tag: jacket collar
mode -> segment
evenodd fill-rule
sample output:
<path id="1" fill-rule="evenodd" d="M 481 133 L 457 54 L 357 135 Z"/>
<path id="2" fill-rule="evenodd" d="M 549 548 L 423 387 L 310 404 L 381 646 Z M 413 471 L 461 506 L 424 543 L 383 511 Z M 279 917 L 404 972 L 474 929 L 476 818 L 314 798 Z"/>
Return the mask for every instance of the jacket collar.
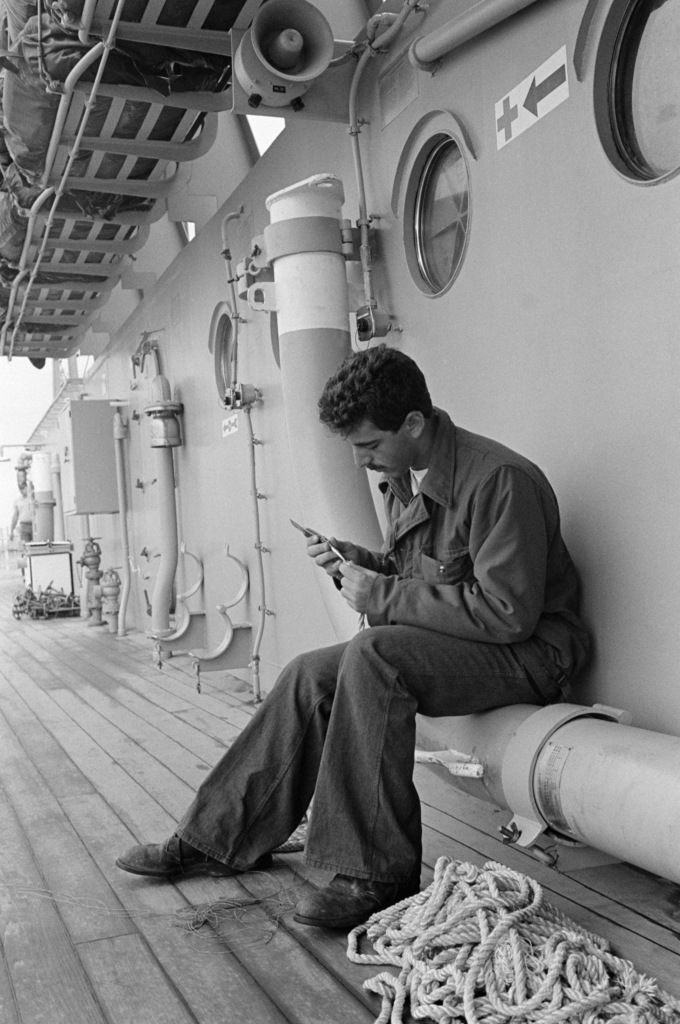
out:
<path id="1" fill-rule="evenodd" d="M 455 478 L 456 430 L 455 425 L 445 411 L 435 408 L 436 430 L 432 452 L 427 473 L 423 480 L 420 492 L 443 506 L 453 507 L 454 482 Z M 410 476 L 406 475 L 398 478 L 392 478 L 382 475 L 378 485 L 383 495 L 389 487 L 403 505 L 408 505 L 412 496 Z"/>

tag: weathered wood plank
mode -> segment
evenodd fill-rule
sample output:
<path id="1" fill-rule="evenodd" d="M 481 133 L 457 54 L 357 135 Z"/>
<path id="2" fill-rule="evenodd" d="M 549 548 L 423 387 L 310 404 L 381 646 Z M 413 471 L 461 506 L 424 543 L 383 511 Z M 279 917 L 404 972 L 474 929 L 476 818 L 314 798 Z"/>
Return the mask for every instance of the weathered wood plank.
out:
<path id="1" fill-rule="evenodd" d="M 179 818 L 193 798 L 195 789 L 185 783 L 127 735 L 88 706 L 80 697 L 65 689 L 54 689 L 51 695 L 60 708 L 121 768 L 153 798 L 158 805 L 174 817 Z"/>
<path id="2" fill-rule="evenodd" d="M 187 750 L 185 746 L 171 738 L 154 723 L 159 720 L 177 722 L 174 717 L 166 712 L 162 719 L 158 708 L 131 694 L 139 706 L 145 706 L 146 714 L 142 717 L 129 709 L 120 699 L 128 691 L 111 676 L 94 669 L 85 670 L 78 658 L 63 650 L 50 657 L 50 673 L 108 721 L 117 727 L 173 772 L 196 787 L 212 765 L 207 759 L 199 767 L 195 758 L 207 756 L 216 760 L 226 749 L 180 721 L 178 728 L 182 734 L 189 734 L 193 747 L 202 749 L 202 753 Z M 36 659 L 23 659 L 22 664 L 35 680 L 39 667 Z"/>
<path id="3" fill-rule="evenodd" d="M 28 758 L 35 766 L 49 786 L 54 795 L 93 792 L 93 786 L 91 782 L 70 759 L 64 758 L 62 749 L 55 739 L 44 727 L 38 718 L 24 701 L 16 696 L 5 672 L 0 672 L 0 709 L 16 734 L 21 734 L 22 742 Z"/>
<path id="4" fill-rule="evenodd" d="M 273 920 L 262 907 L 255 906 L 247 913 L 250 929 L 260 929 L 269 939 L 265 942 L 244 941 L 242 921 L 228 917 L 219 920 L 219 936 L 285 1015 L 297 1024 L 373 1024 L 375 1016 L 354 993 L 341 984 L 282 927 L 277 924 L 279 913 L 275 912 Z M 177 881 L 178 887 L 192 903 L 210 901 L 212 891 L 204 878 Z M 220 881 L 220 885 L 236 899 L 248 895 L 246 875 Z M 269 874 L 276 889 L 277 870 Z"/>
<path id="5" fill-rule="evenodd" d="M 53 700 L 52 692 L 45 692 L 22 670 L 15 668 L 9 681 L 18 697 L 33 709 L 51 734 L 97 791 L 101 793 L 142 841 L 172 833 L 177 820 L 166 811 L 126 772 Z"/>
<path id="6" fill-rule="evenodd" d="M 124 935 L 81 946 L 79 951 L 93 987 L 111 1024 L 195 1024 L 195 1018 L 191 1015 L 176 991 L 170 979 L 151 955 L 140 935 Z"/>
<path id="7" fill-rule="evenodd" d="M 564 873 L 587 888 L 600 893 L 634 910 L 640 915 L 668 929 L 670 933 L 680 938 L 680 886 L 670 881 L 655 876 L 624 863 L 615 863 L 604 866 L 596 867 L 575 868 Z"/>
<path id="8" fill-rule="evenodd" d="M 45 881 L 38 872 L 18 822 L 5 796 L 4 790 L 0 789 L 0 828 L 2 836 L 3 855 L 0 859 L 0 938 L 22 1024 L 106 1024 L 105 1018 L 91 991 L 87 978 L 54 902 L 49 899 L 35 899 L 32 894 L 37 890 L 46 889 Z"/>
<path id="9" fill-rule="evenodd" d="M 64 808 L 97 865 L 165 971 L 200 1024 L 223 1024 L 227 1018 L 236 1021 L 256 1021 L 260 1024 L 285 1024 L 286 1019 L 210 927 L 206 925 L 194 932 L 187 926 L 193 907 L 172 883 L 127 874 L 115 866 L 115 857 L 134 842 L 134 838 L 102 799 L 95 795 L 74 798 L 64 802 Z M 218 900 L 225 893 L 223 881 L 216 879 L 207 884 L 211 902 Z"/>
<path id="10" fill-rule="evenodd" d="M 19 1010 L 16 1001 L 14 990 L 10 976 L 8 966 L 0 942 L 0 1020 L 5 1024 L 21 1024 L 19 1017 Z"/>
<path id="11" fill-rule="evenodd" d="M 92 861 L 77 834 L 36 770 L 28 760 L 4 718 L 0 716 L 0 772 L 6 796 L 29 844 L 33 858 L 44 880 L 45 887 L 57 902 L 59 913 L 74 943 L 129 933 L 135 928 L 123 918 L 101 914 L 101 907 L 110 903 L 111 891 Z M 48 898 L 48 893 L 36 893 L 32 898 L 36 900 Z"/>

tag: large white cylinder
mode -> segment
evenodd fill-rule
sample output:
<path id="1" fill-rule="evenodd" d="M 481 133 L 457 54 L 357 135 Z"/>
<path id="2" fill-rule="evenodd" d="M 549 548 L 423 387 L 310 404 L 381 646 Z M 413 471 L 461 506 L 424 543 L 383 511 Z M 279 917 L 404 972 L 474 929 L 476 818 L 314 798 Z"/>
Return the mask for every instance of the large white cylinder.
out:
<path id="1" fill-rule="evenodd" d="M 631 727 L 627 713 L 598 705 L 590 707 L 564 703 L 547 706 L 516 705 L 450 720 L 451 725 L 443 741 L 454 749 L 474 756 L 484 767 L 483 777 L 448 776 L 457 788 L 509 810 L 513 816 L 509 831 L 519 846 L 530 847 L 547 831 L 599 850 L 680 884 L 680 738 Z M 419 719 L 418 747 L 428 749 L 444 746 L 433 719 Z"/>
<path id="2" fill-rule="evenodd" d="M 680 738 L 591 718 L 580 718 L 564 724 L 547 742 L 536 761 L 535 784 L 539 809 L 554 828 L 585 843 L 680 884 Z"/>
<path id="3" fill-rule="evenodd" d="M 46 542 L 54 540 L 54 507 L 56 503 L 52 489 L 51 456 L 48 452 L 35 452 L 33 458 L 31 468 L 31 474 L 34 488 L 35 510 L 35 526 L 34 541 L 41 541 Z"/>
<path id="4" fill-rule="evenodd" d="M 344 193 L 341 180 L 332 174 L 314 176 L 270 196 L 267 201 L 272 223 L 264 230 L 268 257 L 273 266 L 283 394 L 289 442 L 299 500 L 293 516 L 314 530 L 379 550 L 382 538 L 365 470 L 356 468 L 350 446 L 341 438 L 333 435 L 319 422 L 318 401 L 325 384 L 351 350 L 348 291 L 345 262 L 342 252 L 340 220 Z M 322 596 L 338 639 L 347 639 L 356 631 L 357 619 L 325 575 L 319 574 Z"/>

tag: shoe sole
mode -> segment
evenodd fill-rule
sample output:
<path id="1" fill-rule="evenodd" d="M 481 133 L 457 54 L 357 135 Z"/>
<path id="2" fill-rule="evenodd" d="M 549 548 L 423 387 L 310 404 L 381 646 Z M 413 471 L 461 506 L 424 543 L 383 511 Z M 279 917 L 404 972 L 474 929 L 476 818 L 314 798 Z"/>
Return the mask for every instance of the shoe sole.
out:
<path id="1" fill-rule="evenodd" d="M 421 890 L 419 884 L 406 890 L 394 902 L 383 907 L 378 906 L 362 915 L 346 916 L 344 918 L 324 919 L 315 918 L 301 914 L 295 911 L 292 918 L 297 922 L 305 925 L 330 929 L 351 929 L 367 921 L 372 915 L 415 895 Z"/>
<path id="2" fill-rule="evenodd" d="M 119 858 L 115 861 L 117 867 L 127 872 L 141 876 L 171 879 L 172 878 L 184 878 L 199 875 L 207 877 L 231 877 L 251 871 L 267 870 L 272 864 L 271 855 L 265 855 L 253 867 L 243 871 L 232 868 L 226 865 L 200 863 L 171 871 L 143 869 L 126 862 Z"/>
<path id="3" fill-rule="evenodd" d="M 174 871 L 158 871 L 142 869 L 117 859 L 115 863 L 118 868 L 130 873 L 142 876 L 165 878 L 187 877 L 193 875 L 200 874 L 211 877 L 228 877 L 233 876 L 236 872 L 232 869 L 228 869 L 226 865 L 224 871 L 217 870 L 212 868 L 207 865 L 198 865 Z"/>

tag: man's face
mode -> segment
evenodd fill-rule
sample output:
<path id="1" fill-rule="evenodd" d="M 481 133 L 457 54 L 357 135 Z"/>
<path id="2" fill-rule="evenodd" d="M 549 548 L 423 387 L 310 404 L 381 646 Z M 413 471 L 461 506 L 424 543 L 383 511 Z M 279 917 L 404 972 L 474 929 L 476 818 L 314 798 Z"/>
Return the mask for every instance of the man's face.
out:
<path id="1" fill-rule="evenodd" d="M 355 464 L 391 477 L 398 477 L 407 473 L 414 460 L 416 449 L 412 429 L 409 425 L 408 418 L 396 432 L 380 430 L 368 418 L 346 435 L 345 439 L 352 447 Z"/>

